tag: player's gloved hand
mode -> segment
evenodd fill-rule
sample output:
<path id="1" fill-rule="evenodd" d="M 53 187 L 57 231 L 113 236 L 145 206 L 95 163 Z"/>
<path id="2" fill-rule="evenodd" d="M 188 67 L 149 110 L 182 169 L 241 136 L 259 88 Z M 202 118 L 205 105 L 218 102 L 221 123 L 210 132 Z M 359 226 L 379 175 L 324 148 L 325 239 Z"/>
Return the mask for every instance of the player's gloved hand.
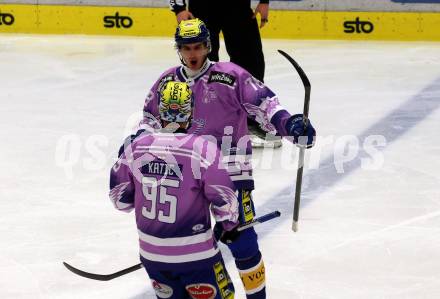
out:
<path id="1" fill-rule="evenodd" d="M 141 129 L 137 131 L 136 134 L 133 134 L 127 137 L 126 138 L 121 146 L 118 151 L 118 159 L 124 153 L 125 147 L 126 146 L 130 145 L 133 141 L 136 138 L 144 132 L 145 132 L 145 129 Z"/>
<path id="2" fill-rule="evenodd" d="M 289 135 L 294 137 L 294 141 L 298 146 L 302 147 L 311 148 L 314 144 L 315 140 L 316 132 L 309 120 L 305 128 L 304 127 L 303 118 L 303 114 L 295 114 L 288 119 L 286 123 L 286 129 Z"/>
<path id="3" fill-rule="evenodd" d="M 218 222 L 218 223 L 215 224 L 214 229 L 214 236 L 217 241 L 221 240 L 220 241 L 225 244 L 229 244 L 233 242 L 240 236 L 241 232 L 237 231 L 237 227 L 236 226 L 233 230 L 229 231 L 224 230 L 222 224 Z"/>

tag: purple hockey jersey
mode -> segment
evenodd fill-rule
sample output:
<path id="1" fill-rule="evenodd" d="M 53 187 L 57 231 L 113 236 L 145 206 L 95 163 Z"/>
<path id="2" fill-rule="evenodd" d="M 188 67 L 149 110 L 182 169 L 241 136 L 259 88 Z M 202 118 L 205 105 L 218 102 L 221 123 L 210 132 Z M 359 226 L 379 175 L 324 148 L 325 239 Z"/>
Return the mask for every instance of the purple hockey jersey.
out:
<path id="1" fill-rule="evenodd" d="M 230 230 L 238 224 L 238 204 L 234 187 L 221 161 L 222 157 L 215 143 L 210 142 L 202 137 L 189 134 L 178 134 L 160 133 L 148 134 L 144 133 L 137 137 L 125 150 L 111 170 L 110 183 L 110 199 L 118 210 L 129 212 L 135 208 L 136 221 L 138 229 L 140 246 L 140 255 L 148 261 L 150 267 L 160 270 L 194 269 L 211 260 L 216 262 L 220 255 L 211 227 L 211 211 L 216 221 L 221 222 L 226 230 Z"/>
<path id="2" fill-rule="evenodd" d="M 237 188 L 254 189 L 251 160 L 252 148 L 248 134 L 247 119 L 249 117 L 257 121 L 262 129 L 271 133 L 286 136 L 285 122 L 291 116 L 280 104 L 276 95 L 265 85 L 253 77 L 244 69 L 230 62 L 210 62 L 206 67 L 196 78 L 188 78 L 182 66 L 171 68 L 160 76 L 151 89 L 146 99 L 144 107 L 144 118 L 140 126 L 145 128 L 149 126 L 158 129 L 159 110 L 158 112 L 159 91 L 164 83 L 171 80 L 189 83 L 195 98 L 193 122 L 189 132 L 198 135 L 204 135 L 216 141 L 221 148 L 231 179 L 235 184 Z"/>

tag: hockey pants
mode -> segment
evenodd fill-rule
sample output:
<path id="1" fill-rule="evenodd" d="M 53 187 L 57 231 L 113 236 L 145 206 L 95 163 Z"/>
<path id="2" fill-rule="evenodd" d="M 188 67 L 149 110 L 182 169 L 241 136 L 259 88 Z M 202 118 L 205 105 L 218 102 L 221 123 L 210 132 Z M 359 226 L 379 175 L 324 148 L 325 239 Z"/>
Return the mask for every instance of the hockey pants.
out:
<path id="1" fill-rule="evenodd" d="M 214 264 L 209 264 L 204 268 L 196 270 L 180 271 L 161 271 L 149 268 L 141 256 L 142 261 L 150 279 L 157 298 L 184 299 L 201 298 L 224 299 L 234 299 L 234 287 L 222 259 Z"/>

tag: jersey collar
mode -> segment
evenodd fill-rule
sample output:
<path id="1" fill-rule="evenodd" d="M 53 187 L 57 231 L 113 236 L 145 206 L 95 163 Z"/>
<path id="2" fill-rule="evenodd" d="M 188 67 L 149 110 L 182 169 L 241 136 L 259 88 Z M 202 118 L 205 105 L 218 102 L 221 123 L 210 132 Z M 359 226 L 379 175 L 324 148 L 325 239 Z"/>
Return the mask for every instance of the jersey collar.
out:
<path id="1" fill-rule="evenodd" d="M 204 75 L 214 63 L 215 62 L 211 62 L 208 58 L 203 65 L 199 70 L 195 71 L 190 70 L 190 69 L 185 66 L 180 66 L 177 72 L 177 74 L 180 80 L 186 82 L 190 84 L 198 79 Z"/>

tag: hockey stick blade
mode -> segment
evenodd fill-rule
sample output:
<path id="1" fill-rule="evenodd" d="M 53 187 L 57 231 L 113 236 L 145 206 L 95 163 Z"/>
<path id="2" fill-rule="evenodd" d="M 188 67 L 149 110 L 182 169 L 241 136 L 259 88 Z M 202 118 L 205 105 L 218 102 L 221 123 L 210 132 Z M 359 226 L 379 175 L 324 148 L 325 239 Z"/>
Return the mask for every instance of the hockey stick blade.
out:
<path id="1" fill-rule="evenodd" d="M 83 271 L 76 268 L 72 266 L 65 262 L 63 262 L 64 265 L 67 269 L 76 274 L 83 277 L 95 280 L 104 281 L 108 281 L 124 275 L 135 271 L 142 268 L 143 267 L 142 263 L 137 264 L 128 268 L 124 269 L 114 273 L 108 274 L 96 274 Z"/>
<path id="2" fill-rule="evenodd" d="M 108 281 L 143 268 L 142 262 L 130 267 L 111 274 L 96 274 L 84 271 L 76 268 L 65 262 L 63 262 L 64 266 L 69 270 L 74 273 L 80 276 L 90 279 L 102 281 Z M 281 214 L 278 210 L 273 212 L 269 213 L 259 217 L 247 223 L 245 223 L 239 226 L 238 231 L 241 231 L 245 229 L 249 228 L 261 223 L 266 222 L 270 220 L 280 216 Z"/>
<path id="3" fill-rule="evenodd" d="M 282 50 L 278 50 L 278 52 L 288 60 L 294 67 L 298 73 L 304 86 L 305 92 L 304 107 L 303 112 L 304 116 L 308 119 L 309 109 L 310 98 L 311 88 L 311 84 L 307 76 L 303 70 L 295 60 L 288 54 Z"/>
<path id="4" fill-rule="evenodd" d="M 299 151 L 299 158 L 296 183 L 295 194 L 294 206 L 292 224 L 292 230 L 297 233 L 298 229 L 298 224 L 300 204 L 302 181 L 304 161 L 304 147 L 301 147 Z M 285 52 L 281 50 L 277 51 L 288 60 L 294 67 L 298 73 L 304 86 L 305 92 L 303 111 L 304 128 L 306 128 L 308 121 L 309 107 L 310 101 L 311 85 L 309 79 L 305 73 L 296 61 Z"/>

